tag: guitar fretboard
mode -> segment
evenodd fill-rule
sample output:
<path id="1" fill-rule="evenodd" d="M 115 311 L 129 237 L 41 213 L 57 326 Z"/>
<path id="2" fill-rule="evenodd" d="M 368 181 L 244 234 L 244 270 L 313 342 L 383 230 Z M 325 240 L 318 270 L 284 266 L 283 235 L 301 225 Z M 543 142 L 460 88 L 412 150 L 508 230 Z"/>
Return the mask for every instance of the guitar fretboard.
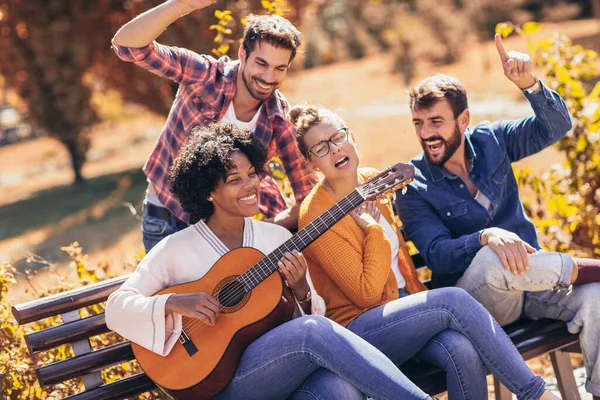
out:
<path id="1" fill-rule="evenodd" d="M 294 250 L 300 251 L 309 245 L 331 227 L 341 220 L 346 215 L 363 202 L 365 200 L 356 189 L 350 193 L 302 229 L 295 234 L 288 240 L 237 278 L 238 282 L 243 284 L 245 292 L 248 292 L 255 287 L 278 269 L 277 262 L 282 259 L 285 252 L 290 252 Z"/>

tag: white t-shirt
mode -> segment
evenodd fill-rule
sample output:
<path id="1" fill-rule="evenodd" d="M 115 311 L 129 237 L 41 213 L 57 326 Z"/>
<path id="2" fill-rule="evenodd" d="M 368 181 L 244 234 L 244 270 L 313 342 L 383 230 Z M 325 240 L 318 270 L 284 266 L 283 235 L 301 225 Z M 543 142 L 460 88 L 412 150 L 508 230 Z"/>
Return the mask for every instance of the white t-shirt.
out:
<path id="1" fill-rule="evenodd" d="M 483 193 L 478 190 L 474 198 L 480 205 L 482 205 L 490 214 L 493 210 L 493 206 L 490 201 Z"/>
<path id="2" fill-rule="evenodd" d="M 256 128 L 259 115 L 263 106 L 261 105 L 254 116 L 251 121 L 247 122 L 240 121 L 237 117 L 235 112 L 234 107 L 233 101 L 231 101 L 229 106 L 225 114 L 221 120 L 221 122 L 228 122 L 233 124 L 237 126 L 238 128 L 254 132 Z"/>
<path id="3" fill-rule="evenodd" d="M 398 238 L 396 233 L 388 222 L 383 215 L 380 214 L 379 223 L 384 229 L 384 231 L 391 243 L 392 249 L 392 255 L 391 268 L 395 275 L 398 287 L 400 289 L 404 288 L 406 284 L 405 280 L 402 275 L 399 269 L 398 263 L 399 247 L 399 243 Z"/>

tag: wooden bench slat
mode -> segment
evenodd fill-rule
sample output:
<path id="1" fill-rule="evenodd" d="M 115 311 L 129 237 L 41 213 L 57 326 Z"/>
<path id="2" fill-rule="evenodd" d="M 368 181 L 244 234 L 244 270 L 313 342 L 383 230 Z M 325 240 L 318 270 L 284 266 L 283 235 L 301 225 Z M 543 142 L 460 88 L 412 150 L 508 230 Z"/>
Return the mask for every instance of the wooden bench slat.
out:
<path id="1" fill-rule="evenodd" d="M 528 338 L 548 332 L 563 328 L 565 325 L 565 321 L 547 319 L 533 320 L 524 319 L 524 318 L 504 327 L 503 328 L 508 335 L 514 340 L 518 337 L 520 341 Z"/>
<path id="2" fill-rule="evenodd" d="M 13 306 L 12 311 L 14 317 L 20 325 L 81 308 L 90 305 L 105 301 L 111 293 L 121 286 L 129 275 L 113 278 L 91 285 L 85 286 L 65 292 L 42 298 Z"/>
<path id="3" fill-rule="evenodd" d="M 115 344 L 96 351 L 43 366 L 36 369 L 37 376 L 41 386 L 45 386 L 62 382 L 88 373 L 106 368 L 121 362 L 132 360 L 134 356 L 132 351 L 130 341 Z"/>
<path id="4" fill-rule="evenodd" d="M 579 341 L 579 335 L 574 335 L 567 331 L 566 325 L 561 329 L 559 329 L 539 335 L 529 339 L 516 343 L 516 347 L 524 359 L 528 360 L 572 344 Z"/>
<path id="5" fill-rule="evenodd" d="M 62 345 L 110 331 L 106 325 L 104 313 L 94 316 L 53 327 L 48 328 L 44 330 L 31 333 L 25 336 L 25 340 L 31 354 L 44 350 L 47 350 Z"/>
<path id="6" fill-rule="evenodd" d="M 143 372 L 129 377 L 125 378 L 115 382 L 105 385 L 77 394 L 65 398 L 65 400 L 113 400 L 122 399 L 150 391 L 156 388 L 156 385 Z"/>

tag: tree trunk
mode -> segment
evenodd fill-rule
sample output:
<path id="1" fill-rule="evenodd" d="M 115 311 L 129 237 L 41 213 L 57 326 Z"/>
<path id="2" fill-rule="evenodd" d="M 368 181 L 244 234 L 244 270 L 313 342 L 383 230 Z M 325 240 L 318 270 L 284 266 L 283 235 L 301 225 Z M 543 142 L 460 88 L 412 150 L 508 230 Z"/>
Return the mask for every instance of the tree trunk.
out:
<path id="1" fill-rule="evenodd" d="M 85 181 L 81 172 L 85 157 L 81 152 L 77 141 L 66 141 L 68 142 L 63 142 L 67 149 L 69 153 L 71 161 L 71 165 L 74 173 L 74 184 L 79 184 L 85 182 Z"/>

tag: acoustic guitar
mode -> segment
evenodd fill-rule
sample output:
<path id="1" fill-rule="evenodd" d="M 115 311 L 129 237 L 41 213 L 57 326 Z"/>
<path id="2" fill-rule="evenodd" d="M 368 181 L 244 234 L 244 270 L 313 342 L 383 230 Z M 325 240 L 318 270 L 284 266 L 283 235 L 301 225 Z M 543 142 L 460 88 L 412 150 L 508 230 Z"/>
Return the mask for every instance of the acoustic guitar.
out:
<path id="1" fill-rule="evenodd" d="M 266 256 L 254 248 L 243 247 L 232 250 L 219 259 L 206 275 L 199 280 L 170 287 L 159 291 L 155 295 L 170 293 L 181 294 L 204 292 L 212 294 L 221 304 L 220 314 L 214 326 L 208 326 L 193 318 L 183 317 L 181 336 L 167 357 L 163 357 L 132 342 L 131 346 L 136 358 L 147 375 L 168 394 L 176 399 L 209 399 L 221 391 L 232 378 L 243 352 L 250 343 L 273 328 L 291 319 L 295 306 L 293 295 L 280 276 L 277 264 L 285 252 L 302 250 L 364 201 L 380 198 L 406 186 L 414 177 L 414 166 L 399 163 L 382 172 L 358 187 Z"/>

